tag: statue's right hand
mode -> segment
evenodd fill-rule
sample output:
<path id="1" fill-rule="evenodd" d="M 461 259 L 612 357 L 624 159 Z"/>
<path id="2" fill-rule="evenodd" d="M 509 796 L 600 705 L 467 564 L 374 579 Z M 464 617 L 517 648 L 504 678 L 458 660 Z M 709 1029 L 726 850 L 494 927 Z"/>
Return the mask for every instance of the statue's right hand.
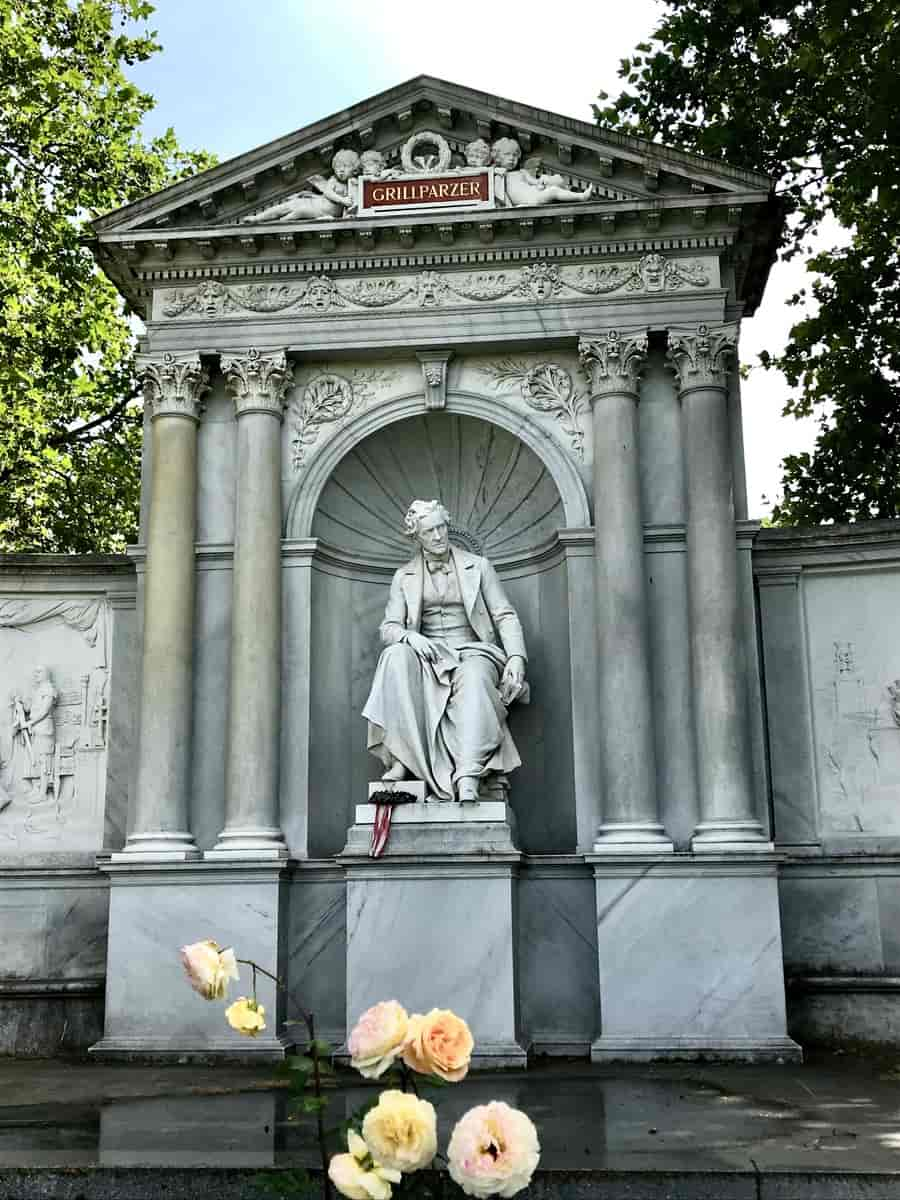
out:
<path id="1" fill-rule="evenodd" d="M 427 661 L 432 662 L 436 661 L 438 654 L 437 648 L 434 645 L 428 638 L 416 632 L 407 632 L 405 641 L 419 656 Z"/>

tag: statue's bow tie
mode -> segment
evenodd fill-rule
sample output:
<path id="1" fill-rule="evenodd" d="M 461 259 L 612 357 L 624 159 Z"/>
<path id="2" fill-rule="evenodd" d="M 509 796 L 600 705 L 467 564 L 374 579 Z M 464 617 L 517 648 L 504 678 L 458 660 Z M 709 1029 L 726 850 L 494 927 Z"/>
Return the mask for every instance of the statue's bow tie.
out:
<path id="1" fill-rule="evenodd" d="M 451 570 L 451 565 L 449 560 L 436 560 L 426 559 L 426 568 L 430 574 L 442 573 L 449 574 Z"/>

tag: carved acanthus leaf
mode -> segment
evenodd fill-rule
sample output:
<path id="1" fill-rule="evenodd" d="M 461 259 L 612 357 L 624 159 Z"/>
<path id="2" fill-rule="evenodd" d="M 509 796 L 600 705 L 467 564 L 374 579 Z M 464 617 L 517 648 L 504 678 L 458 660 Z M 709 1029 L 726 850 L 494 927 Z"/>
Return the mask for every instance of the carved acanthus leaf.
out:
<path id="1" fill-rule="evenodd" d="M 251 348 L 245 356 L 222 356 L 221 367 L 228 391 L 234 398 L 236 416 L 255 411 L 269 412 L 281 418 L 285 407 L 287 392 L 293 381 L 293 368 L 287 362 L 284 350 L 273 355 L 261 355 L 257 349 Z"/>
<path id="2" fill-rule="evenodd" d="M 517 384 L 523 401 L 533 410 L 553 415 L 570 441 L 572 450 L 579 459 L 584 459 L 584 435 L 578 419 L 585 409 L 585 398 L 576 389 L 570 372 L 560 365 L 547 362 L 529 363 L 525 361 L 506 359 L 479 368 L 480 373 L 486 376 L 497 390 L 508 384 Z"/>
<path id="3" fill-rule="evenodd" d="M 737 356 L 738 326 L 734 324 L 711 327 L 702 324 L 693 328 L 669 328 L 667 359 L 677 373 L 682 392 L 692 387 L 708 387 L 725 388 L 729 369 Z"/>
<path id="4" fill-rule="evenodd" d="M 199 421 L 204 406 L 203 399 L 209 389 L 209 376 L 196 353 L 181 359 L 167 352 L 161 359 L 141 355 L 137 357 L 138 371 L 142 381 L 145 405 L 154 419 L 161 416 L 180 416 Z"/>
<path id="5" fill-rule="evenodd" d="M 644 364 L 648 347 L 647 330 L 636 330 L 622 331 L 610 330 L 598 337 L 582 336 L 579 340 L 579 353 L 582 365 L 591 383 L 592 400 L 604 395 L 637 395 L 639 374 Z"/>
<path id="6" fill-rule="evenodd" d="M 291 465 L 296 471 L 304 466 L 308 452 L 319 436 L 323 425 L 340 422 L 374 398 L 379 388 L 388 386 L 396 377 L 395 370 L 380 368 L 359 368 L 346 375 L 328 370 L 321 371 L 309 380 L 302 392 L 292 403 L 290 412 L 291 438 Z"/>

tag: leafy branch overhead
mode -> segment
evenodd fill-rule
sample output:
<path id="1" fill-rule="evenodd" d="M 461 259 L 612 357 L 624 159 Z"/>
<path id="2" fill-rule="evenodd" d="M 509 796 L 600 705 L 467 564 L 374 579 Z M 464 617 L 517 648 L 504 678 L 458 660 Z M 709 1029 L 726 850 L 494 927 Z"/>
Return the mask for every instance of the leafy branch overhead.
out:
<path id="1" fill-rule="evenodd" d="M 762 355 L 763 367 L 779 369 L 796 389 L 784 411 L 799 416 L 818 414 L 821 427 L 813 453 L 784 459 L 784 497 L 773 514 L 780 523 L 811 523 L 900 516 L 900 131 L 895 98 L 900 46 L 900 3 L 896 0 L 773 0 L 667 0 L 653 36 L 620 65 L 624 88 L 614 100 L 603 93 L 594 109 L 597 122 L 770 174 L 789 215 L 782 256 L 810 255 L 810 234 L 830 246 L 807 257 L 811 283 L 791 303 L 812 299 L 808 314 L 796 323 L 783 353 Z"/>
<path id="2" fill-rule="evenodd" d="M 154 101 L 126 78 L 125 69 L 149 58 L 159 48 L 152 33 L 130 32 L 149 18 L 154 6 L 137 0 L 0 0 L 0 146 L 5 168 L 0 175 L 0 549 L 84 551 L 118 549 L 136 532 L 141 424 L 133 362 L 134 334 L 113 285 L 97 270 L 87 241 L 92 217 L 136 199 L 211 164 L 210 156 L 182 151 L 172 131 L 145 143 L 139 125 Z"/>

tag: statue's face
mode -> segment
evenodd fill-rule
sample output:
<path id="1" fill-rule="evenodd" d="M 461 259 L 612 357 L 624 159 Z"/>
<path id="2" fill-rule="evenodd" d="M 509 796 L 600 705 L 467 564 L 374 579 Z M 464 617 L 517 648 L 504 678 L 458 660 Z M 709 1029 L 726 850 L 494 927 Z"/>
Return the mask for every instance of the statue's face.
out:
<path id="1" fill-rule="evenodd" d="M 443 557 L 449 552 L 449 533 L 447 524 L 442 514 L 435 513 L 422 519 L 419 523 L 417 534 L 417 538 L 425 553 L 432 557 Z"/>
<path id="2" fill-rule="evenodd" d="M 507 170 L 512 170 L 518 165 L 519 157 L 519 150 L 515 147 L 508 147 L 502 146 L 494 149 L 494 160 L 497 165 Z"/>

